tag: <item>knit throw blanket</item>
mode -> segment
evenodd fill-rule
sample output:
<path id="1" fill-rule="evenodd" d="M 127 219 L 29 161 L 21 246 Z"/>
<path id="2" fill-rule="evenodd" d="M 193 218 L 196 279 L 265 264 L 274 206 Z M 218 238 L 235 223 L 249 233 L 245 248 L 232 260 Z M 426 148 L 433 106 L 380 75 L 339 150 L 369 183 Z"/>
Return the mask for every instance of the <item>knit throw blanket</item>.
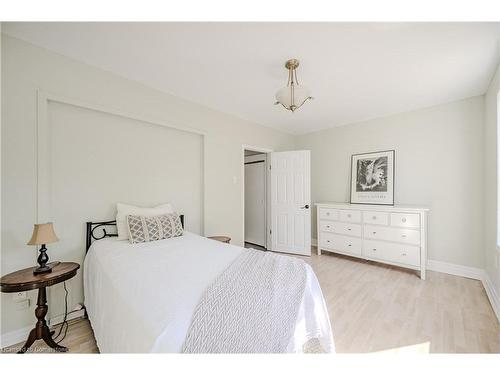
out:
<path id="1" fill-rule="evenodd" d="M 243 253 L 223 272 L 215 280 L 205 291 L 195 311 L 182 351 L 187 353 L 284 353 L 294 333 L 299 308 L 305 291 L 307 277 L 305 263 L 300 259 L 249 249 Z"/>

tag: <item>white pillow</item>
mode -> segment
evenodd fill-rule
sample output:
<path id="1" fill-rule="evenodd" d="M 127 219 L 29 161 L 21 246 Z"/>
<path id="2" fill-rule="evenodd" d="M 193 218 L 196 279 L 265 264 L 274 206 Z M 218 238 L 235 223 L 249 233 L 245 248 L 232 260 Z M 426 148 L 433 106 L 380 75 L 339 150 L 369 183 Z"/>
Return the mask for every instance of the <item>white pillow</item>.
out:
<path id="1" fill-rule="evenodd" d="M 121 203 L 117 203 L 117 212 L 116 221 L 118 237 L 118 240 L 129 240 L 129 234 L 126 219 L 128 215 L 132 215 L 148 217 L 157 216 L 174 213 L 172 205 L 168 203 L 157 206 L 152 208 L 142 207 L 135 206 Z"/>

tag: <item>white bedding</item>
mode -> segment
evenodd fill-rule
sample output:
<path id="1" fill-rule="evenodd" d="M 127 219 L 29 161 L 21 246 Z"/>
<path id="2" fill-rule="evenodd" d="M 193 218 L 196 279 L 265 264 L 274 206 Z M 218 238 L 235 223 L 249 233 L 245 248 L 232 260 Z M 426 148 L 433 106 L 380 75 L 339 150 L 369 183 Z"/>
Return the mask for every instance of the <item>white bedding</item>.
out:
<path id="1" fill-rule="evenodd" d="M 99 349 L 104 353 L 180 352 L 189 328 L 193 313 L 204 291 L 210 283 L 234 261 L 245 249 L 237 246 L 229 245 L 186 232 L 184 236 L 153 242 L 132 245 L 127 241 L 120 241 L 115 238 L 108 238 L 94 242 L 89 250 L 84 263 L 84 281 L 85 303 Z M 294 335 L 288 346 L 288 352 L 302 352 L 303 344 L 311 338 L 317 337 L 324 351 L 333 352 L 334 348 L 329 319 L 323 296 L 314 272 L 307 265 L 307 284 L 305 296 L 301 304 Z"/>

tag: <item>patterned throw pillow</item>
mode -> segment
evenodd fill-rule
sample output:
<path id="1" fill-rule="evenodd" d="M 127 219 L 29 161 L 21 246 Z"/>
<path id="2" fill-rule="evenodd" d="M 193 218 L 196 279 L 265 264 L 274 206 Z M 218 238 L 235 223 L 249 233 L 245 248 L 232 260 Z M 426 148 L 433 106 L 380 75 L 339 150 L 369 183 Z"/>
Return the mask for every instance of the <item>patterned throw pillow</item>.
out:
<path id="1" fill-rule="evenodd" d="M 183 228 L 178 214 L 173 213 L 164 215 L 149 217 L 130 215 L 127 216 L 127 223 L 129 234 L 129 239 L 131 243 L 140 243 L 160 240 L 183 235 Z"/>

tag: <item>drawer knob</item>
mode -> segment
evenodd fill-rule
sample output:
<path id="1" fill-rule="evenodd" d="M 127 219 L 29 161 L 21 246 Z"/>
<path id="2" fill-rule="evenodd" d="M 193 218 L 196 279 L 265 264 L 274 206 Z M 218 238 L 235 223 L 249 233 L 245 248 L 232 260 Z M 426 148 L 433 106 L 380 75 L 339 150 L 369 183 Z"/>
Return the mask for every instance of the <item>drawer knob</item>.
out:
<path id="1" fill-rule="evenodd" d="M 349 244 L 347 245 L 350 247 L 353 245 Z"/>
<path id="2" fill-rule="evenodd" d="M 401 255 L 405 256 L 408 254 L 404 253 Z"/>
<path id="3" fill-rule="evenodd" d="M 377 220 L 375 219 L 378 217 L 374 216 L 372 218 L 373 220 Z"/>
<path id="4" fill-rule="evenodd" d="M 405 238 L 407 237 L 406 234 L 403 234 L 402 237 Z"/>
<path id="5" fill-rule="evenodd" d="M 374 234 L 376 234 L 375 230 L 373 233 Z"/>
<path id="6" fill-rule="evenodd" d="M 331 240 L 327 240 L 328 244 L 330 241 Z"/>
<path id="7" fill-rule="evenodd" d="M 328 216 L 331 214 L 328 212 L 325 214 Z"/>
<path id="8" fill-rule="evenodd" d="M 405 223 L 406 222 L 406 218 L 402 218 L 402 222 Z"/>
<path id="9" fill-rule="evenodd" d="M 330 225 L 325 226 L 328 228 L 330 228 Z"/>
<path id="10" fill-rule="evenodd" d="M 378 250 L 375 248 L 371 250 L 376 251 Z"/>
<path id="11" fill-rule="evenodd" d="M 351 218 L 351 214 L 348 214 L 347 217 Z"/>
<path id="12" fill-rule="evenodd" d="M 351 228 L 348 228 L 348 231 L 351 231 Z"/>

